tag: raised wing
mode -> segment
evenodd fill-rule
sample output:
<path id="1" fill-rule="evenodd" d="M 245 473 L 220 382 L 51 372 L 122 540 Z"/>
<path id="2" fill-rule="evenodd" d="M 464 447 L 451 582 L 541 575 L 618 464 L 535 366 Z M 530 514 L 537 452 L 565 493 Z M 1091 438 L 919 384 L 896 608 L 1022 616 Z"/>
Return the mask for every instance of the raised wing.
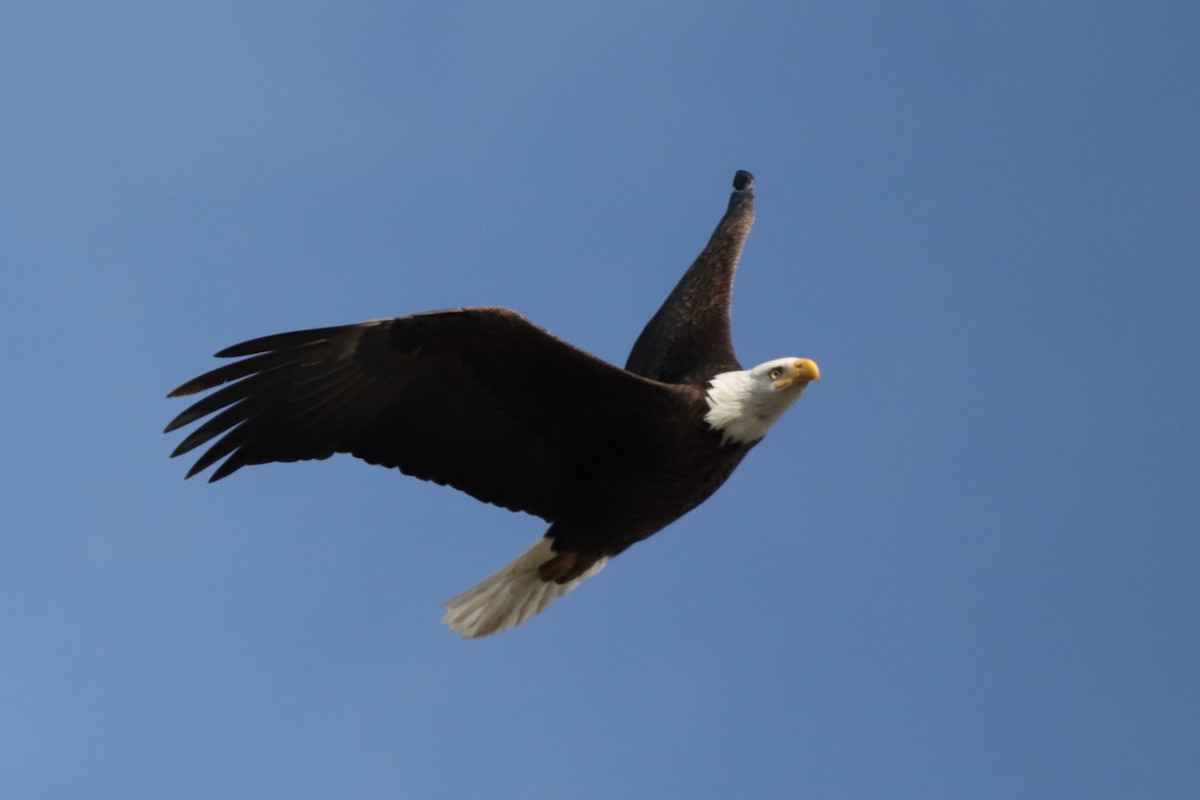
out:
<path id="1" fill-rule="evenodd" d="M 740 369 L 731 339 L 730 309 L 733 281 L 742 249 L 754 222 L 753 175 L 740 169 L 735 175 L 728 207 L 706 246 L 644 329 L 632 348 L 625 369 L 640 375 L 671 383 L 700 383 L 721 372 Z"/>

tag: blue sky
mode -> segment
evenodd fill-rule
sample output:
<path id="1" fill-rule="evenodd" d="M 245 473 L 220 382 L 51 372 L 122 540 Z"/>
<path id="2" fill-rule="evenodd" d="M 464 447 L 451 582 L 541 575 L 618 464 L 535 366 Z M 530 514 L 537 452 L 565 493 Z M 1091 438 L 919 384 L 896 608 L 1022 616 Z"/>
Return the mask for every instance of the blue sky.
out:
<path id="1" fill-rule="evenodd" d="M 7 343 L 0 531 L 0 796 L 50 798 L 473 797 L 1038 798 L 1192 797 L 1200 780 L 1200 376 L 1198 11 L 1193 3 L 518 3 L 512 4 L 206 3 L 9 3 L 0 30 L 0 332 Z M 791 354 L 817 359 L 824 375 L 711 501 L 516 632 L 465 643 L 440 625 L 440 604 L 524 551 L 543 524 L 350 459 L 248 469 L 215 486 L 188 480 L 160 429 L 183 406 L 164 392 L 212 365 L 211 352 L 252 336 L 460 305 L 506 304 L 586 349 L 617 363 L 719 219 L 736 168 L 756 173 L 758 217 L 735 290 L 734 337 L 745 363 Z"/>

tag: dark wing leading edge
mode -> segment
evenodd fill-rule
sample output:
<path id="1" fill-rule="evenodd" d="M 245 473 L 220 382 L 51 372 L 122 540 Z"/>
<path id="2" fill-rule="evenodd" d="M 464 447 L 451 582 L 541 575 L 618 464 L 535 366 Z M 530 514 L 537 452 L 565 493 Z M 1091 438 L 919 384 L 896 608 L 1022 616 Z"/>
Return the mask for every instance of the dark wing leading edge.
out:
<path id="1" fill-rule="evenodd" d="M 217 356 L 242 358 L 183 384 L 168 396 L 186 395 L 220 387 L 178 415 L 165 429 L 169 432 L 209 416 L 171 455 L 184 454 L 216 438 L 188 473 L 188 478 L 224 458 L 209 480 L 217 480 L 248 464 L 327 458 L 338 451 L 465 491 L 480 500 L 555 520 L 574 469 L 630 442 L 652 440 L 661 414 L 679 413 L 690 398 L 685 389 L 648 380 L 613 366 L 558 339 L 516 313 L 503 308 L 468 308 L 263 337 L 222 350 Z"/>
<path id="2" fill-rule="evenodd" d="M 740 368 L 733 347 L 730 325 L 732 286 L 739 257 L 754 220 L 753 175 L 740 169 L 735 175 L 728 208 L 706 246 L 647 325 L 635 343 L 625 365 L 628 371 L 669 383 L 702 383 L 716 373 Z"/>

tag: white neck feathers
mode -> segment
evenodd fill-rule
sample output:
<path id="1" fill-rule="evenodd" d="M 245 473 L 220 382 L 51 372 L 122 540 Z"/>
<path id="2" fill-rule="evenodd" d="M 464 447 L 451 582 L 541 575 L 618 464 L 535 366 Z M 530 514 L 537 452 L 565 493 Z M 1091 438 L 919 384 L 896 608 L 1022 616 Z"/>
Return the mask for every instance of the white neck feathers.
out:
<path id="1" fill-rule="evenodd" d="M 754 370 L 740 370 L 718 374 L 711 379 L 706 397 L 709 410 L 703 418 L 710 427 L 722 433 L 721 444 L 750 444 L 762 438 L 800 395 L 800 390 L 776 390 L 769 380 L 765 380 Z"/>

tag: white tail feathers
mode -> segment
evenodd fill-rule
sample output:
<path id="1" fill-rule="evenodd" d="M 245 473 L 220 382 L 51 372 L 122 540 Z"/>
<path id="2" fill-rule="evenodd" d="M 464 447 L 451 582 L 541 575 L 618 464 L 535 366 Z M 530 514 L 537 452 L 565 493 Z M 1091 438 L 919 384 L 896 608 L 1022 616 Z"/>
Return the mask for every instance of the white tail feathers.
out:
<path id="1" fill-rule="evenodd" d="M 531 548 L 501 569 L 471 588 L 448 601 L 443 622 L 466 639 L 487 636 L 521 624 L 579 585 L 584 580 L 598 573 L 609 560 L 602 557 L 577 578 L 562 584 L 542 580 L 538 572 L 538 567 L 555 556 L 550 538 L 542 537 Z"/>

